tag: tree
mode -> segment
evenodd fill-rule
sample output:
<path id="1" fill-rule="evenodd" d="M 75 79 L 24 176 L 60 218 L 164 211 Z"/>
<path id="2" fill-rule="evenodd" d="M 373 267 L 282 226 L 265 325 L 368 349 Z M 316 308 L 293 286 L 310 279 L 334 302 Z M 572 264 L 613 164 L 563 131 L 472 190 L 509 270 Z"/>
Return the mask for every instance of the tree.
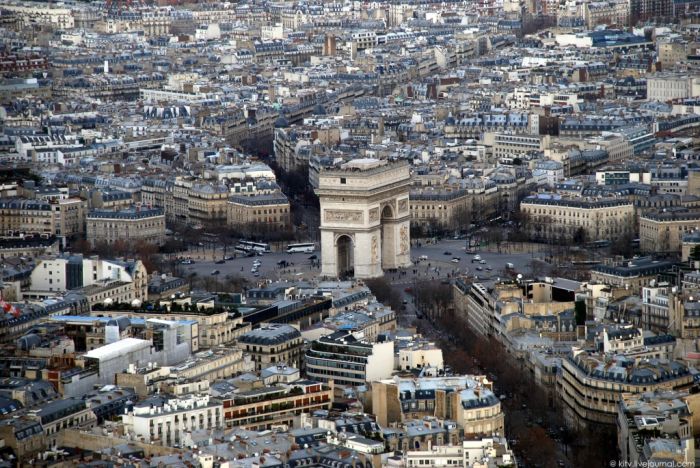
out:
<path id="1" fill-rule="evenodd" d="M 432 320 L 440 320 L 445 314 L 451 305 L 452 301 L 452 296 L 450 284 L 444 284 L 439 281 L 424 281 L 417 284 L 414 288 L 413 294 L 416 307 L 428 316 Z"/>
<path id="2" fill-rule="evenodd" d="M 462 233 L 467 231 L 472 221 L 472 214 L 470 210 L 465 206 L 462 205 L 453 210 L 451 222 L 451 228 L 456 232 Z"/>
<path id="3" fill-rule="evenodd" d="M 540 260 L 532 259 L 528 264 L 530 276 L 534 277 L 538 277 L 543 275 L 545 271 L 545 266 Z"/>
<path id="4" fill-rule="evenodd" d="M 573 238 L 574 243 L 580 246 L 585 244 L 587 241 L 587 234 L 586 230 L 582 227 L 578 227 L 574 233 Z"/>
<path id="5" fill-rule="evenodd" d="M 634 252 L 633 240 L 634 240 L 633 233 L 627 232 L 617 238 L 612 242 L 610 250 L 613 255 L 619 255 L 625 258 L 629 258 L 633 256 Z"/>
<path id="6" fill-rule="evenodd" d="M 500 252 L 502 241 L 503 243 L 503 234 L 502 229 L 498 226 L 493 226 L 489 228 L 485 234 L 486 240 L 490 243 L 495 244 L 499 252 Z"/>
<path id="7" fill-rule="evenodd" d="M 395 311 L 401 310 L 402 302 L 400 295 L 392 285 L 384 276 L 380 278 L 377 278 L 365 280 L 365 283 L 377 300 L 377 301 L 387 305 Z"/>

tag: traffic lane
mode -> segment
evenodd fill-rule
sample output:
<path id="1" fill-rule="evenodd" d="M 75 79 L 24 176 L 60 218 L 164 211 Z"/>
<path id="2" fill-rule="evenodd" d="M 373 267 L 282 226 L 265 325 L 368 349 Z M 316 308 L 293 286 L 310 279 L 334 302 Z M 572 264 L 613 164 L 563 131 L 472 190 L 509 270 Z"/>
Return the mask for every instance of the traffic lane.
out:
<path id="1" fill-rule="evenodd" d="M 293 277 L 309 276 L 308 273 L 319 273 L 320 269 L 311 266 L 310 256 L 320 254 L 297 253 L 289 254 L 281 252 L 275 252 L 252 257 L 240 256 L 231 260 L 227 260 L 223 263 L 217 263 L 213 261 L 198 261 L 191 265 L 180 265 L 189 273 L 195 273 L 199 276 L 240 276 L 253 281 L 261 279 L 289 279 Z M 253 272 L 251 271 L 256 260 L 261 263 L 258 269 L 259 277 L 255 277 Z M 277 263 L 282 260 L 289 262 L 290 266 L 285 268 L 280 268 Z M 216 270 L 220 271 L 218 275 L 211 275 Z"/>
<path id="2" fill-rule="evenodd" d="M 505 269 L 507 263 L 512 263 L 517 271 L 526 271 L 533 257 L 531 253 L 504 253 L 477 251 L 486 264 L 481 265 L 471 261 L 474 255 L 465 253 L 466 240 L 445 239 L 435 244 L 424 244 L 420 247 L 412 246 L 411 255 L 414 265 L 406 269 L 412 276 L 412 269 L 416 269 L 420 278 L 445 277 L 447 273 L 468 274 L 476 274 L 481 278 L 495 275 Z M 253 257 L 239 256 L 222 264 L 217 264 L 213 261 L 196 260 L 193 265 L 180 265 L 189 273 L 195 272 L 199 276 L 211 275 L 214 270 L 219 270 L 219 276 L 235 275 L 244 277 L 253 281 L 261 279 L 307 279 L 320 275 L 320 268 L 311 266 L 309 257 L 315 255 L 319 261 L 322 253 L 318 250 L 312 254 L 300 253 L 272 252 Z M 255 260 L 260 260 L 259 277 L 255 277 L 251 270 Z M 277 268 L 277 262 L 285 260 L 295 265 L 283 269 Z M 410 280 L 414 276 L 398 279 L 403 283 Z M 428 260 L 419 260 L 422 255 L 428 256 Z M 451 261 L 455 257 L 461 260 L 455 263 Z M 475 270 L 477 266 L 482 266 L 482 271 Z M 485 266 L 489 266 L 493 269 L 489 272 Z M 432 269 L 438 267 L 439 274 Z M 445 255 L 446 250 L 451 255 Z"/>
<path id="3" fill-rule="evenodd" d="M 512 263 L 517 271 L 522 271 L 526 269 L 533 258 L 533 254 L 529 253 L 503 253 L 482 251 L 478 251 L 474 254 L 466 254 L 464 241 L 444 241 L 439 244 L 412 248 L 411 254 L 414 260 L 419 260 L 422 255 L 428 256 L 428 260 L 423 260 L 417 263 L 422 264 L 429 262 L 439 262 L 442 264 L 451 263 L 452 258 L 460 258 L 459 262 L 454 264 L 463 267 L 468 267 L 473 271 L 472 265 L 476 266 L 476 262 L 471 261 L 475 255 L 479 255 L 486 263 L 492 267 L 494 271 L 504 269 L 508 263 Z M 444 253 L 449 251 L 449 256 Z"/>

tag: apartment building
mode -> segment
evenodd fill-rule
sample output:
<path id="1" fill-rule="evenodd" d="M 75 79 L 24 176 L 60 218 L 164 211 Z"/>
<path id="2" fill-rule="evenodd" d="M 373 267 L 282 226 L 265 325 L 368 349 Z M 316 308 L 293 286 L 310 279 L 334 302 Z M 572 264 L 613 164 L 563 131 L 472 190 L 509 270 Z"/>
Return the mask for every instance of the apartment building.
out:
<path id="1" fill-rule="evenodd" d="M 683 237 L 700 228 L 700 210 L 681 209 L 648 211 L 639 216 L 639 228 L 640 248 L 643 253 L 662 253 L 680 255 L 682 248 Z"/>
<path id="2" fill-rule="evenodd" d="M 41 451 L 46 449 L 46 438 L 42 429 L 41 423 L 37 420 L 26 415 L 17 415 L 17 417 L 7 418 L 0 421 L 0 436 L 3 440 L 6 448 L 12 449 L 17 458 L 17 462 L 21 464 L 37 455 Z"/>
<path id="3" fill-rule="evenodd" d="M 97 419 L 94 413 L 87 405 L 85 400 L 77 398 L 69 398 L 52 401 L 42 406 L 32 414 L 41 424 L 45 438 L 46 446 L 51 447 L 56 446 L 59 435 L 62 430 L 73 428 L 78 428 L 89 429 L 93 427 L 97 424 Z"/>
<path id="4" fill-rule="evenodd" d="M 505 437 L 487 437 L 470 440 L 463 440 L 460 445 L 444 445 L 430 446 L 425 450 L 410 450 L 405 453 L 405 467 L 410 468 L 447 466 L 466 468 L 491 465 L 496 466 L 515 466 L 515 457 Z"/>
<path id="5" fill-rule="evenodd" d="M 173 183 L 172 190 L 166 193 L 165 198 L 165 209 L 166 215 L 169 221 L 183 223 L 188 221 L 189 217 L 189 193 L 195 183 L 191 177 L 176 177 Z"/>
<path id="6" fill-rule="evenodd" d="M 88 200 L 89 207 L 92 209 L 107 210 L 112 210 L 116 211 L 128 209 L 134 204 L 134 195 L 129 192 L 119 190 L 103 189 L 97 189 L 89 191 L 85 190 L 81 191 L 81 197 L 82 197 Z"/>
<path id="7" fill-rule="evenodd" d="M 37 5 L 7 4 L 2 7 L 18 15 L 22 22 L 28 27 L 32 24 L 46 25 L 61 30 L 73 29 L 75 22 L 71 9 L 52 5 Z"/>
<path id="8" fill-rule="evenodd" d="M 173 321 L 192 321 L 197 323 L 198 341 L 193 343 L 194 349 L 203 348 L 212 348 L 231 343 L 243 334 L 251 331 L 251 324 L 243 321 L 243 316 L 232 317 L 228 311 L 216 311 L 211 308 L 195 312 L 172 312 L 137 310 L 105 310 L 93 311 L 92 315 L 108 317 L 118 317 L 123 316 L 131 318 L 154 319 Z"/>
<path id="9" fill-rule="evenodd" d="M 700 96 L 700 78 L 694 77 L 681 73 L 658 73 L 647 76 L 647 99 L 651 101 L 660 101 L 665 102 L 673 100 Z"/>
<path id="10" fill-rule="evenodd" d="M 564 415 L 570 425 L 585 427 L 591 423 L 614 425 L 617 421 L 618 404 L 622 393 L 632 393 L 636 394 L 663 389 L 681 390 L 690 387 L 693 382 L 693 377 L 688 368 L 681 362 L 655 359 L 643 359 L 639 360 L 620 354 L 592 353 L 575 348 L 573 354 L 563 359 L 559 382 L 560 394 L 564 404 Z"/>
<path id="11" fill-rule="evenodd" d="M 625 161 L 632 157 L 634 153 L 634 148 L 629 139 L 625 138 L 623 134 L 612 132 L 602 132 L 601 135 L 592 137 L 586 140 L 585 147 L 592 150 L 602 150 L 607 152 L 609 162 L 613 163 Z"/>
<path id="12" fill-rule="evenodd" d="M 286 324 L 264 323 L 261 327 L 250 331 L 240 336 L 237 341 L 245 351 L 251 355 L 257 371 L 280 364 L 285 364 L 292 367 L 302 368 L 303 346 L 303 340 L 301 334 L 297 328 Z"/>
<path id="13" fill-rule="evenodd" d="M 206 391 L 209 386 L 209 382 L 230 378 L 236 375 L 254 370 L 252 363 L 247 355 L 239 348 L 217 347 L 216 349 L 200 351 L 195 353 L 185 361 L 169 367 L 149 364 L 140 367 L 135 364 L 129 365 L 126 370 L 117 372 L 115 378 L 117 384 L 126 387 L 134 388 L 140 396 L 144 397 L 159 392 L 170 392 L 178 394 Z"/>
<path id="14" fill-rule="evenodd" d="M 504 435 L 504 417 L 500 401 L 493 392 L 491 384 L 484 376 L 420 377 L 403 377 L 395 376 L 394 378 L 372 382 L 372 413 L 376 415 L 378 423 L 383 426 L 423 418 L 428 416 L 455 421 L 466 436 L 490 436 L 494 434 Z"/>
<path id="15" fill-rule="evenodd" d="M 659 59 L 663 68 L 671 68 L 688 60 L 688 44 L 681 40 L 671 40 L 667 39 L 657 41 L 657 48 Z M 655 4 L 664 3 L 664 1 L 652 0 L 632 0 L 647 3 L 652 5 Z M 669 0 L 665 3 L 671 3 Z"/>
<path id="16" fill-rule="evenodd" d="M 310 155 L 325 150 L 327 146 L 333 146 L 340 142 L 341 128 L 333 119 L 326 119 L 318 121 L 305 121 L 304 126 L 296 126 L 289 128 L 282 128 L 288 126 L 285 118 L 281 117 L 276 123 L 274 139 L 274 148 L 275 158 L 278 163 L 285 171 L 290 172 L 308 167 Z"/>
<path id="17" fill-rule="evenodd" d="M 492 135 L 492 141 L 486 134 L 484 138 L 485 142 L 491 142 L 492 146 L 493 158 L 498 159 L 505 157 L 521 157 L 525 154 L 540 151 L 544 149 L 544 144 L 543 137 L 539 135 L 516 134 L 502 133 L 497 133 Z"/>
<path id="18" fill-rule="evenodd" d="M 632 202 L 624 199 L 612 198 L 585 199 L 573 198 L 565 198 L 555 195 L 539 195 L 525 198 L 521 203 L 520 208 L 521 212 L 529 218 L 528 234 L 533 239 L 544 241 L 550 241 L 562 239 L 569 241 L 576 240 L 580 242 L 603 240 L 612 240 L 623 236 L 632 234 L 636 231 L 635 220 L 635 209 Z"/>
<path id="19" fill-rule="evenodd" d="M 339 331 L 311 342 L 310 349 L 306 351 L 304 359 L 306 367 L 306 372 L 309 377 L 320 382 L 333 382 L 338 385 L 356 386 L 391 376 L 394 365 L 394 342 L 369 343 L 358 340 L 353 334 Z"/>
<path id="20" fill-rule="evenodd" d="M 591 282 L 606 284 L 615 288 L 626 289 L 637 293 L 641 293 L 643 287 L 648 286 L 651 281 L 655 280 L 658 274 L 669 269 L 672 265 L 670 261 L 655 260 L 651 257 L 641 257 L 614 264 L 599 264 L 592 267 L 591 272 Z"/>
<path id="21" fill-rule="evenodd" d="M 117 211 L 103 210 L 93 210 L 87 216 L 86 221 L 87 227 L 86 240 L 94 246 L 102 243 L 113 244 L 118 241 L 132 244 L 142 242 L 158 245 L 162 245 L 165 241 L 165 214 L 161 208 L 145 208 L 138 205 L 130 208 Z"/>
<path id="22" fill-rule="evenodd" d="M 444 228 L 458 229 L 463 228 L 466 220 L 471 219 L 471 203 L 466 190 L 458 188 L 445 187 L 441 188 L 425 187 L 418 189 L 413 189 L 410 194 L 411 221 L 413 225 L 427 225 L 434 223 Z"/>
<path id="23" fill-rule="evenodd" d="M 390 332 L 396 328 L 396 311 L 377 302 L 373 302 L 360 309 L 343 311 L 339 311 L 323 320 L 323 328 L 334 331 L 342 331 L 355 333 L 358 335 L 371 342 L 376 341 L 380 334 Z"/>
<path id="24" fill-rule="evenodd" d="M 573 325 L 570 311 L 574 308 L 575 293 L 581 288 L 581 283 L 559 278 L 548 278 L 544 281 L 501 281 L 489 287 L 482 283 L 467 283 L 461 278 L 455 282 L 453 291 L 455 299 L 456 312 L 464 317 L 472 330 L 483 336 L 495 336 L 514 353 L 519 352 L 517 342 L 511 335 L 516 335 L 516 331 L 523 329 L 531 330 L 540 336 L 560 340 L 573 338 Z"/>
<path id="25" fill-rule="evenodd" d="M 191 395 L 178 398 L 167 396 L 157 395 L 135 404 L 132 410 L 122 416 L 122 423 L 126 432 L 142 442 L 169 446 L 182 443 L 187 432 L 198 430 L 211 430 L 223 427 L 224 422 L 222 402 L 212 399 L 207 395 Z"/>
<path id="26" fill-rule="evenodd" d="M 397 349 L 395 368 L 398 370 L 406 370 L 430 368 L 441 370 L 444 368 L 444 363 L 442 349 L 431 342 L 411 340 L 407 343 L 396 342 Z"/>
<path id="27" fill-rule="evenodd" d="M 57 255 L 59 252 L 59 243 L 57 238 L 52 235 L 45 235 L 31 234 L 27 235 L 0 237 L 0 260 L 13 257 L 19 257 L 36 258 L 46 255 Z"/>
<path id="28" fill-rule="evenodd" d="M 651 284 L 647 287 L 642 288 L 642 313 L 641 320 L 643 328 L 660 333 L 668 333 L 683 339 L 695 339 L 700 336 L 700 304 L 692 298 L 692 290 L 687 294 L 680 292 L 679 288 L 664 282 L 659 284 Z"/>
<path id="29" fill-rule="evenodd" d="M 622 27 L 627 26 L 629 22 L 630 10 L 629 2 L 626 0 L 607 0 L 609 1 L 590 2 L 582 5 L 584 19 L 588 28 L 593 29 L 599 25 L 608 25 Z"/>
<path id="30" fill-rule="evenodd" d="M 688 400 L 696 401 L 698 396 L 685 391 L 675 391 L 662 389 L 641 394 L 622 393 L 618 407 L 617 421 L 618 433 L 618 446 L 621 462 L 631 466 L 640 466 L 671 463 L 677 466 L 692 466 L 695 462 L 694 420 Z"/>
<path id="31" fill-rule="evenodd" d="M 87 201 L 76 198 L 66 198 L 49 200 L 8 199 L 0 200 L 0 231 L 4 234 L 11 233 L 26 233 L 49 234 L 65 237 L 83 234 L 85 230 L 85 219 L 87 211 Z"/>
<path id="32" fill-rule="evenodd" d="M 215 223 L 224 222 L 227 218 L 227 202 L 229 194 L 228 188 L 224 185 L 200 184 L 193 184 L 187 195 L 187 218 L 190 223 L 201 224 Z"/>
<path id="33" fill-rule="evenodd" d="M 148 276 L 143 263 L 139 260 L 131 260 L 101 259 L 96 256 L 87 258 L 80 255 L 70 255 L 66 254 L 58 257 L 41 259 L 34 268 L 30 277 L 31 288 L 30 292 L 40 292 L 63 293 L 67 291 L 94 285 L 112 283 L 129 284 L 135 297 L 145 301 L 147 295 Z"/>
<path id="34" fill-rule="evenodd" d="M 673 0 L 630 0 L 630 5 L 631 21 L 633 26 L 638 21 L 646 21 L 661 18 L 669 18 L 673 16 L 674 12 L 674 4 Z"/>
<path id="35" fill-rule="evenodd" d="M 289 199 L 280 191 L 276 192 L 246 195 L 234 195 L 229 198 L 226 207 L 226 219 L 227 225 L 236 229 L 257 231 L 262 230 L 274 231 L 287 229 L 291 222 Z"/>
<path id="36" fill-rule="evenodd" d="M 303 413 L 311 413 L 318 410 L 329 410 L 333 402 L 333 387 L 326 384 L 309 380 L 298 380 L 290 383 L 272 386 L 264 386 L 247 390 L 243 390 L 229 396 L 222 395 L 225 425 L 229 428 L 234 427 L 252 430 L 266 430 L 275 425 L 287 424 L 292 427 L 295 417 Z"/>
<path id="37" fill-rule="evenodd" d="M 145 179 L 142 185 L 141 192 L 141 201 L 144 205 L 161 208 L 165 210 L 167 216 L 169 216 L 168 210 L 172 201 L 173 184 L 169 181 L 157 179 Z"/>

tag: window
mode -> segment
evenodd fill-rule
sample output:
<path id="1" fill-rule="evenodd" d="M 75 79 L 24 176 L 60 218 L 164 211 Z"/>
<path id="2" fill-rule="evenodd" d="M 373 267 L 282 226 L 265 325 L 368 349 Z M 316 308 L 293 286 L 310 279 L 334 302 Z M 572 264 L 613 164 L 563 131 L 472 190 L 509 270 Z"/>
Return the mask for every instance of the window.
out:
<path id="1" fill-rule="evenodd" d="M 340 177 L 340 183 L 342 184 L 346 184 L 346 178 L 342 177 L 341 179 Z"/>

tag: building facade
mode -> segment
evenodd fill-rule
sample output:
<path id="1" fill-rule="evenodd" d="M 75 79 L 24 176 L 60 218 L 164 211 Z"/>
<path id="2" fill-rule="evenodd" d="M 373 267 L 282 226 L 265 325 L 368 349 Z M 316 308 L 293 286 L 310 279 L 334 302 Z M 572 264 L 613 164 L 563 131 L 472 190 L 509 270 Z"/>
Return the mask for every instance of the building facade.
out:
<path id="1" fill-rule="evenodd" d="M 207 395 L 191 395 L 186 397 L 174 398 L 155 396 L 135 405 L 131 411 L 121 417 L 127 433 L 131 434 L 138 440 L 148 443 L 171 446 L 183 442 L 186 432 L 198 430 L 210 430 L 223 427 L 224 421 L 222 403 L 212 399 Z"/>
<path id="2" fill-rule="evenodd" d="M 320 382 L 333 382 L 338 385 L 357 386 L 376 380 L 389 377 L 394 368 L 394 342 L 370 343 L 359 341 L 350 333 L 339 331 L 314 341 L 305 355 L 306 372 L 309 377 Z"/>
<path id="3" fill-rule="evenodd" d="M 639 216 L 639 228 L 640 250 L 645 253 L 662 253 L 679 255 L 682 249 L 683 237 L 700 228 L 700 210 L 689 210 L 658 211 L 649 211 Z"/>
<path id="4" fill-rule="evenodd" d="M 299 330 L 290 325 L 282 324 L 267 323 L 258 328 L 250 331 L 238 337 L 238 342 L 246 352 L 252 356 L 257 371 L 273 366 L 284 364 L 293 367 L 302 368 L 303 340 Z"/>
<path id="5" fill-rule="evenodd" d="M 532 239 L 550 241 L 560 239 L 586 241 L 613 240 L 623 236 L 632 234 L 636 231 L 635 218 L 635 208 L 631 201 L 620 199 L 600 199 L 594 200 L 557 198 L 553 197 L 534 196 L 525 198 L 521 203 L 520 211 L 528 217 L 528 233 Z"/>
<path id="6" fill-rule="evenodd" d="M 112 244 L 119 241 L 129 243 L 143 242 L 158 245 L 162 245 L 165 241 L 165 216 L 163 210 L 159 208 L 147 208 L 143 209 L 139 206 L 130 209 L 117 211 L 95 210 L 89 213 L 86 220 L 87 228 L 86 240 L 94 246 L 101 243 Z"/>
<path id="7" fill-rule="evenodd" d="M 590 353 L 580 350 L 575 350 L 573 355 L 563 360 L 558 382 L 564 406 L 564 414 L 569 425 L 585 427 L 589 424 L 615 425 L 617 418 L 618 404 L 622 393 L 640 393 L 662 389 L 683 389 L 692 386 L 693 378 L 686 366 L 676 361 L 664 361 L 656 359 L 647 359 L 635 362 L 634 358 L 621 355 L 607 355 Z"/>

